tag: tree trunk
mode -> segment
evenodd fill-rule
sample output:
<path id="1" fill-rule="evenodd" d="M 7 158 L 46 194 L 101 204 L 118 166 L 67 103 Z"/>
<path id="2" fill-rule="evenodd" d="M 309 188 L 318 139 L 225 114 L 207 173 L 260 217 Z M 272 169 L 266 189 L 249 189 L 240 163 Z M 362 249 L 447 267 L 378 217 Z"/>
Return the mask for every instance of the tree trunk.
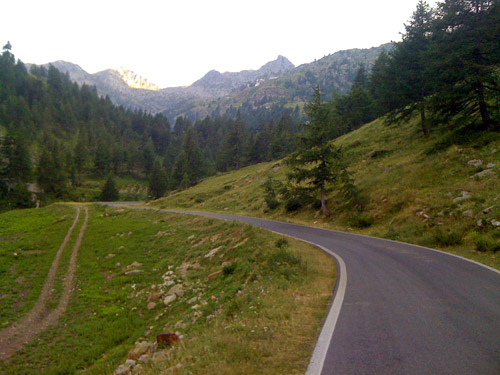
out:
<path id="1" fill-rule="evenodd" d="M 423 100 L 420 104 L 420 105 L 421 125 L 423 133 L 423 134 L 426 138 L 430 133 L 429 129 L 427 125 L 425 109 L 425 103 Z"/>
<path id="2" fill-rule="evenodd" d="M 493 124 L 490 117 L 487 106 L 484 93 L 484 86 L 482 82 L 478 82 L 477 86 L 478 100 L 479 107 L 482 121 L 483 122 L 482 127 L 485 130 L 490 130 L 493 128 Z"/>
<path id="3" fill-rule="evenodd" d="M 331 214 L 326 205 L 325 194 L 325 190 L 324 183 L 322 183 L 321 188 L 321 209 L 323 213 L 326 217 L 329 217 Z"/>

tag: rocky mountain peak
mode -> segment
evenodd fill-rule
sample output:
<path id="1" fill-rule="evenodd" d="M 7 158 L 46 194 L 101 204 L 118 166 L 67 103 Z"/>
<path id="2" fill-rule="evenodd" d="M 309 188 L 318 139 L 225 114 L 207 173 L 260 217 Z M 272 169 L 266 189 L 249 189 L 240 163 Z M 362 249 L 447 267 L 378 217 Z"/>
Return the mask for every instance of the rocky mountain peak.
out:
<path id="1" fill-rule="evenodd" d="M 129 87 L 138 89 L 142 89 L 146 90 L 155 91 L 159 90 L 158 86 L 150 82 L 145 78 L 130 70 L 124 67 L 120 67 L 113 70 L 117 72 L 121 78 Z"/>
<path id="2" fill-rule="evenodd" d="M 294 64 L 289 61 L 285 56 L 279 55 L 276 60 L 271 61 L 262 66 L 258 71 L 261 74 L 277 74 L 285 72 L 291 70 L 295 68 Z"/>

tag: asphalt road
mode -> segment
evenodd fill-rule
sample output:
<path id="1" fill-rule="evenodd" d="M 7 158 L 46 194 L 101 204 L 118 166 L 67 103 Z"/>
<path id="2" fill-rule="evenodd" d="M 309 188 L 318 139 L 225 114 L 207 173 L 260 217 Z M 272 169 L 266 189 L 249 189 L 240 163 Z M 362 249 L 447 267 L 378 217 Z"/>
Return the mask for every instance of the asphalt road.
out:
<path id="1" fill-rule="evenodd" d="M 174 211 L 243 222 L 310 242 L 336 257 L 340 272 L 333 303 L 308 370 L 308 374 L 362 375 L 367 374 L 407 374 L 500 375 L 500 272 L 465 259 L 422 247 L 380 239 L 267 220 L 229 215 Z"/>

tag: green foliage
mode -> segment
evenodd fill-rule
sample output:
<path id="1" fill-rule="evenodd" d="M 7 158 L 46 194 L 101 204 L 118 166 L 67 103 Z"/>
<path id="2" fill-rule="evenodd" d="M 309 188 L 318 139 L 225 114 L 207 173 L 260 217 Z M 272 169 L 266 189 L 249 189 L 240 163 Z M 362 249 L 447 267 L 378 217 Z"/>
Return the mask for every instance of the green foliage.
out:
<path id="1" fill-rule="evenodd" d="M 269 177 L 266 181 L 262 186 L 262 187 L 264 191 L 264 199 L 269 209 L 273 210 L 273 209 L 277 208 L 280 204 L 280 203 L 277 198 L 277 191 L 280 187 L 281 183 L 273 178 Z"/>
<path id="2" fill-rule="evenodd" d="M 462 244 L 463 240 L 462 235 L 454 231 L 450 230 L 445 232 L 441 230 L 437 230 L 433 235 L 433 243 L 434 243 L 441 246 L 448 247 Z"/>
<path id="3" fill-rule="evenodd" d="M 332 128 L 330 118 L 330 109 L 322 100 L 320 89 L 316 87 L 313 97 L 306 107 L 305 111 L 310 121 L 304 125 L 304 131 L 301 137 L 303 148 L 289 156 L 286 162 L 291 170 L 287 177 L 294 190 L 298 191 L 300 196 L 304 194 L 320 193 L 321 208 L 324 215 L 329 217 L 330 213 L 326 205 L 325 194 L 336 184 L 338 188 L 343 182 L 345 186 L 352 187 L 348 190 L 353 192 L 353 183 L 349 179 L 341 149 L 331 142 Z M 287 210 L 300 208 L 297 205 L 298 200 L 291 199 L 287 203 Z"/>
<path id="4" fill-rule="evenodd" d="M 151 171 L 149 181 L 149 192 L 153 199 L 157 199 L 163 196 L 167 190 L 169 185 L 169 181 L 168 176 L 160 160 L 156 160 Z"/>
<path id="5" fill-rule="evenodd" d="M 101 192 L 100 199 L 102 201 L 106 202 L 111 201 L 115 201 L 119 200 L 119 193 L 115 183 L 114 177 L 110 174 L 107 179 L 105 183 Z"/>
<path id="6" fill-rule="evenodd" d="M 491 252 L 495 253 L 500 250 L 500 241 L 498 240 L 498 236 L 493 236 L 486 234 L 481 234 L 474 231 L 471 235 L 472 239 L 475 244 L 477 250 L 481 252 Z"/>

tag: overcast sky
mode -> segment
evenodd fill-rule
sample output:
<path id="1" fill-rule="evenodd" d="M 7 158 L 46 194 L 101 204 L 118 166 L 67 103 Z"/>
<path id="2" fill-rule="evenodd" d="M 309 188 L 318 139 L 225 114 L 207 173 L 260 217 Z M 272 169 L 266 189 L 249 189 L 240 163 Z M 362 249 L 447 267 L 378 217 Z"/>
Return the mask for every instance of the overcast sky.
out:
<path id="1" fill-rule="evenodd" d="M 253 0 L 249 1 L 229 0 L 99 0 L 4 0 L 1 6 L 0 36 L 2 45 L 8 40 L 12 43 L 14 54 L 24 62 L 40 64 L 58 60 L 71 61 L 91 73 L 114 67 L 125 66 L 161 87 L 189 85 L 213 68 L 221 72 L 255 69 L 283 54 L 296 65 L 309 62 L 340 50 L 354 48 L 367 48 L 400 39 L 400 33 L 416 8 L 417 0 L 342 0 Z"/>

